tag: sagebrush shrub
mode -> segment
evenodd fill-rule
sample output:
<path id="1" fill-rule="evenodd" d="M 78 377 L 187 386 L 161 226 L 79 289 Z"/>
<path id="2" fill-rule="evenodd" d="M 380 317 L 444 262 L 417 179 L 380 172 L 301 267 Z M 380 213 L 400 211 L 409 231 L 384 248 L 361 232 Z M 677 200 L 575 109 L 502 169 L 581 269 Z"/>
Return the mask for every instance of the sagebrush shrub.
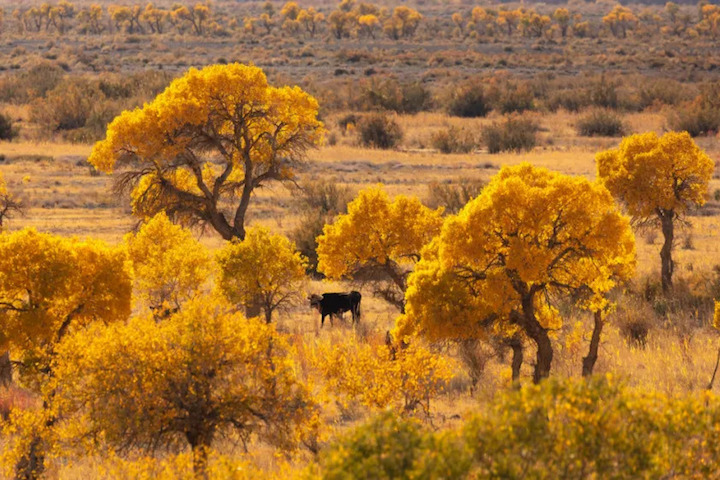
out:
<path id="1" fill-rule="evenodd" d="M 711 393 L 675 396 L 639 392 L 608 376 L 581 380 L 548 380 L 540 384 L 509 390 L 495 397 L 488 406 L 472 414 L 459 431 L 436 431 L 388 412 L 344 434 L 320 454 L 315 470 L 320 478 L 376 478 L 423 479 L 442 478 L 513 479 L 536 478 L 570 479 L 581 478 L 663 478 L 671 474 L 678 478 L 715 478 L 720 447 L 720 399 Z"/>
<path id="2" fill-rule="evenodd" d="M 399 113 L 416 113 L 422 111 L 429 110 L 431 106 L 432 95 L 428 89 L 422 84 L 418 82 L 401 84 L 394 80 L 388 80 L 378 83 L 374 82 L 367 86 L 363 93 L 364 108 L 369 110 L 376 109 L 390 110 Z"/>
<path id="3" fill-rule="evenodd" d="M 468 153 L 474 150 L 477 146 L 477 137 L 470 131 L 464 128 L 451 127 L 435 132 L 431 137 L 431 142 L 434 148 L 445 154 L 454 153 Z"/>
<path id="4" fill-rule="evenodd" d="M 449 100 L 447 107 L 448 114 L 453 116 L 469 118 L 482 117 L 486 116 L 491 110 L 490 104 L 485 94 L 483 86 L 479 83 L 471 83 L 454 91 Z"/>
<path id="5" fill-rule="evenodd" d="M 443 184 L 435 182 L 428 185 L 428 198 L 427 205 L 432 208 L 444 207 L 446 213 L 452 214 L 456 213 L 472 199 L 478 196 L 481 192 L 485 185 L 484 181 L 477 179 L 465 179 L 455 184 Z"/>
<path id="6" fill-rule="evenodd" d="M 677 131 L 686 131 L 694 137 L 704 135 L 712 135 L 720 130 L 720 106 L 714 106 L 708 102 L 699 101 L 695 101 L 684 107 L 678 108 L 671 113 L 670 122 L 672 128 Z"/>
<path id="7" fill-rule="evenodd" d="M 17 129 L 14 127 L 13 122 L 10 116 L 0 113 L 0 140 L 11 140 L 17 136 Z"/>
<path id="8" fill-rule="evenodd" d="M 444 435 L 429 431 L 416 421 L 399 418 L 390 412 L 386 412 L 345 434 L 321 453 L 317 467 L 319 477 L 329 480 L 354 478 L 395 479 L 399 480 L 445 478 L 465 478 L 470 471 L 471 458 L 468 450 L 464 448 L 457 434 Z"/>
<path id="9" fill-rule="evenodd" d="M 535 95 L 527 84 L 521 84 L 510 82 L 494 88 L 489 94 L 492 100 L 495 110 L 503 114 L 516 113 L 521 113 L 535 108 Z"/>
<path id="10" fill-rule="evenodd" d="M 579 135 L 586 136 L 601 136 L 612 137 L 621 136 L 627 131 L 620 117 L 615 113 L 608 110 L 598 109 L 593 110 L 582 117 L 578 120 L 576 127 Z"/>
<path id="11" fill-rule="evenodd" d="M 532 150 L 537 143 L 536 134 L 538 127 L 532 120 L 520 117 L 510 116 L 501 122 L 494 122 L 483 129 L 481 135 L 483 143 L 491 154 L 507 151 L 512 151 L 516 152 Z"/>
<path id="12" fill-rule="evenodd" d="M 382 113 L 374 113 L 364 116 L 360 121 L 358 127 L 360 134 L 360 141 L 363 146 L 384 149 L 389 149 L 393 148 L 399 143 L 403 136 L 402 130 L 398 123 L 389 115 Z"/>

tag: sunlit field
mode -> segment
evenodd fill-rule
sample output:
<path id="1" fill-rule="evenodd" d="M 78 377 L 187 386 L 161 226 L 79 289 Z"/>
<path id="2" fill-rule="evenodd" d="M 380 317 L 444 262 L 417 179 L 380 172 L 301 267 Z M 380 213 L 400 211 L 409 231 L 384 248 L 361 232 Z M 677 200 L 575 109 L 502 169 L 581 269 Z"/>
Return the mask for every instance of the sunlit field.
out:
<path id="1" fill-rule="evenodd" d="M 0 355 L 0 429 L 0 478 L 264 479 L 720 478 L 720 400 L 717 373 L 720 356 L 720 205 L 720 61 L 716 54 L 720 7 L 708 2 L 682 4 L 395 2 L 375 5 L 355 1 L 158 3 L 61 1 L 48 4 L 0 0 Z"/>

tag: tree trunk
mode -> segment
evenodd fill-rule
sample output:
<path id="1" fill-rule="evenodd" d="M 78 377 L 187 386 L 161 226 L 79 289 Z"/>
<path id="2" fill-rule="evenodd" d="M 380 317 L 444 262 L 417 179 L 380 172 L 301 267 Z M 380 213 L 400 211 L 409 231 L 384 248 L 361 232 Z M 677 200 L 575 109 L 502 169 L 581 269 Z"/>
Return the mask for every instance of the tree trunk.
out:
<path id="1" fill-rule="evenodd" d="M 674 265 L 672 258 L 672 250 L 674 235 L 674 212 L 666 210 L 660 215 L 663 237 L 664 235 L 664 243 L 660 252 L 661 260 L 661 279 L 663 292 L 667 294 L 672 290 L 672 278 Z"/>
<path id="2" fill-rule="evenodd" d="M 12 365 L 9 356 L 9 352 L 5 352 L 4 354 L 0 355 L 0 386 L 9 386 L 12 382 Z"/>
<path id="3" fill-rule="evenodd" d="M 186 439 L 190 445 L 193 457 L 193 472 L 195 480 L 209 480 L 207 468 L 208 458 L 208 452 L 211 446 L 214 434 L 212 429 L 209 431 L 201 431 L 205 429 L 190 431 L 185 433 Z"/>
<path id="4" fill-rule="evenodd" d="M 39 435 L 35 434 L 30 443 L 27 453 L 20 458 L 15 466 L 15 480 L 35 480 L 40 479 L 45 471 L 45 454 L 43 446 L 43 440 Z M 45 421 L 45 428 L 50 429 L 55 425 L 57 418 L 51 413 Z M 43 412 L 48 412 L 50 408 L 51 400 L 45 399 L 42 406 Z M 54 389 L 49 396 L 50 399 L 54 398 L 55 392 Z M 52 375 L 51 369 L 49 374 Z"/>
<path id="5" fill-rule="evenodd" d="M 42 451 L 42 440 L 36 436 L 31 441 L 27 454 L 20 458 L 15 467 L 15 480 L 36 480 L 40 478 L 44 472 L 44 454 Z"/>
<path id="6" fill-rule="evenodd" d="M 533 377 L 533 381 L 536 385 L 542 380 L 549 377 L 553 355 L 552 345 L 546 329 L 540 328 L 537 337 L 533 339 L 537 344 L 537 352 L 536 363 Z"/>
<path id="7" fill-rule="evenodd" d="M 208 480 L 207 461 L 207 457 L 208 447 L 204 445 L 196 445 L 192 447 L 193 463 L 193 472 L 195 480 Z"/>
<path id="8" fill-rule="evenodd" d="M 718 369 L 720 365 L 720 349 L 718 349 L 718 355 L 716 361 L 715 368 L 714 368 L 712 376 L 708 385 L 707 390 L 712 390 L 716 376 Z"/>
<path id="9" fill-rule="evenodd" d="M 591 338 L 588 354 L 587 356 L 583 358 L 582 373 L 583 377 L 589 377 L 592 375 L 594 367 L 598 357 L 598 351 L 601 334 L 604 324 L 601 311 L 596 311 L 594 314 L 594 326 Z"/>
<path id="10" fill-rule="evenodd" d="M 523 348 L 522 341 L 515 336 L 511 340 L 510 345 L 512 349 L 513 353 L 512 360 L 512 380 L 513 384 L 519 384 L 520 377 L 520 373 L 523 361 Z"/>
<path id="11" fill-rule="evenodd" d="M 528 337 L 534 341 L 537 347 L 536 360 L 533 377 L 533 381 L 536 385 L 542 380 L 549 377 L 553 355 L 552 345 L 547 330 L 540 325 L 536 318 L 534 310 L 534 294 L 528 293 L 522 297 L 522 306 L 523 312 L 521 316 L 521 325 Z"/>

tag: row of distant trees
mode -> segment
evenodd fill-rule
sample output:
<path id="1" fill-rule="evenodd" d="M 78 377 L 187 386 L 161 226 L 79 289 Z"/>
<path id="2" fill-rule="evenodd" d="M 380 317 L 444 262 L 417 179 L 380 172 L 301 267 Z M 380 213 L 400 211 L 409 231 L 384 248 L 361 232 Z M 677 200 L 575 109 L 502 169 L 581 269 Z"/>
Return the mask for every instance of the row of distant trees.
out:
<path id="1" fill-rule="evenodd" d="M 27 32 L 52 32 L 63 34 L 71 30 L 92 35 L 120 32 L 139 34 L 160 34 L 172 31 L 200 35 L 228 35 L 238 30 L 255 35 L 265 35 L 280 31 L 292 35 L 313 37 L 322 32 L 338 39 L 356 37 L 375 38 L 380 35 L 396 40 L 413 36 L 426 17 L 414 9 L 403 5 L 393 9 L 353 0 L 342 0 L 336 9 L 326 14 L 312 7 L 304 8 L 294 1 L 288 2 L 278 11 L 270 2 L 265 3 L 260 14 L 237 17 L 231 12 L 214 10 L 208 2 L 191 5 L 174 4 L 168 9 L 151 4 L 111 5 L 105 8 L 98 4 L 78 6 L 66 0 L 60 0 L 57 4 L 45 3 L 29 8 L 18 8 L 12 11 L 13 27 L 6 18 L 6 29 Z M 583 19 L 582 14 L 558 7 L 552 14 L 543 14 L 532 8 L 486 8 L 478 6 L 469 11 L 452 13 L 450 27 L 452 36 L 462 38 L 484 38 L 500 36 L 514 36 L 560 38 L 597 36 L 604 32 L 619 38 L 625 38 L 629 32 L 642 30 L 652 34 L 680 35 L 717 37 L 720 33 L 720 6 L 701 0 L 695 14 L 670 1 L 661 9 L 648 8 L 636 10 L 618 4 L 602 18 L 601 25 Z M 433 30 L 441 31 L 444 18 L 433 18 Z M 0 26 L 3 16 L 0 10 Z"/>

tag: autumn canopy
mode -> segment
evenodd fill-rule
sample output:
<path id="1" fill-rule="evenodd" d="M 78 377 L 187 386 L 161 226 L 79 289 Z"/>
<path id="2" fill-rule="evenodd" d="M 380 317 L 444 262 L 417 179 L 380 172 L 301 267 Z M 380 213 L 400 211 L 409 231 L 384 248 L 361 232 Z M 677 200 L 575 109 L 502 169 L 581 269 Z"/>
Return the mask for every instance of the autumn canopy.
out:
<path id="1" fill-rule="evenodd" d="M 132 191 L 132 206 L 135 214 L 145 218 L 164 210 L 170 217 L 187 224 L 211 225 L 224 239 L 245 238 L 245 217 L 253 191 L 270 181 L 293 179 L 295 166 L 302 160 L 307 149 L 319 144 L 323 136 L 323 124 L 317 119 L 318 102 L 298 87 L 271 87 L 260 68 L 238 64 L 208 66 L 200 70 L 192 69 L 182 77 L 173 81 L 167 89 L 148 104 L 131 111 L 125 111 L 108 126 L 106 139 L 96 144 L 88 161 L 99 170 L 106 172 L 122 169 L 122 173 L 116 177 L 116 187 Z"/>

